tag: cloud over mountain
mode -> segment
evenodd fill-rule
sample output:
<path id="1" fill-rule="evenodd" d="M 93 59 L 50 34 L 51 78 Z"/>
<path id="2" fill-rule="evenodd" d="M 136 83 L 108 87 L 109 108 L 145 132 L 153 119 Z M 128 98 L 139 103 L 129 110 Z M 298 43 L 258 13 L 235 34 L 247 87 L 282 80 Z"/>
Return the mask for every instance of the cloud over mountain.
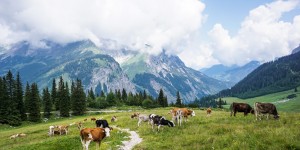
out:
<path id="1" fill-rule="evenodd" d="M 108 39 L 114 41 L 120 45 L 128 47 L 132 49 L 137 49 L 157 54 L 163 49 L 175 50 L 189 39 L 193 33 L 197 31 L 201 25 L 203 17 L 202 15 L 205 5 L 197 0 L 189 0 L 185 1 L 179 0 L 165 0 L 163 1 L 157 0 L 91 0 L 87 1 L 83 0 L 46 0 L 42 1 L 38 0 L 18 0 L 16 1 L 4 0 L 0 2 L 0 38 L 1 44 L 9 44 L 17 41 L 26 40 L 34 44 L 40 45 L 39 40 L 44 39 L 62 43 L 85 39 L 90 39 L 101 47 L 102 39 Z"/>

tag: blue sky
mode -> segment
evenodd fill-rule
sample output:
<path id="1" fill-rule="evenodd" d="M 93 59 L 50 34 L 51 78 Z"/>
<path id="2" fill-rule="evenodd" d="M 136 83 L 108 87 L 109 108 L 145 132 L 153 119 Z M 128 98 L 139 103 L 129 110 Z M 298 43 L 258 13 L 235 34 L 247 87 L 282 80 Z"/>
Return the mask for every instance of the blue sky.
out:
<path id="1" fill-rule="evenodd" d="M 234 65 L 234 64 L 241 65 L 253 60 L 265 62 L 291 53 L 292 49 L 298 46 L 300 42 L 300 0 L 294 0 L 275 1 L 267 0 L 227 0 L 225 1 L 213 0 L 118 0 L 38 0 L 0 0 L 0 46 L 5 48 L 4 53 L 9 50 L 10 45 L 25 40 L 30 42 L 33 47 L 45 47 L 44 39 L 53 41 L 62 44 L 87 39 L 91 40 L 100 47 L 105 43 L 105 40 L 112 40 L 114 44 L 109 48 L 114 49 L 125 48 L 145 53 L 158 54 L 164 49 L 169 54 L 178 55 L 184 62 L 187 66 L 197 69 L 211 66 L 215 64 Z"/>

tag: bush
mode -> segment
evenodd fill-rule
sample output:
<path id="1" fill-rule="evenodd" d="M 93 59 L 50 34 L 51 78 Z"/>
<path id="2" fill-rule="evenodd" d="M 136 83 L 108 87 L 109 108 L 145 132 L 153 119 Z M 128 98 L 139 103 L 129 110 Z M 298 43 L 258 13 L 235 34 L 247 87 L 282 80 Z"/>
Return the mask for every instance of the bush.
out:
<path id="1" fill-rule="evenodd" d="M 154 107 L 153 102 L 153 101 L 149 99 L 145 99 L 142 103 L 142 106 L 146 108 L 153 108 Z"/>

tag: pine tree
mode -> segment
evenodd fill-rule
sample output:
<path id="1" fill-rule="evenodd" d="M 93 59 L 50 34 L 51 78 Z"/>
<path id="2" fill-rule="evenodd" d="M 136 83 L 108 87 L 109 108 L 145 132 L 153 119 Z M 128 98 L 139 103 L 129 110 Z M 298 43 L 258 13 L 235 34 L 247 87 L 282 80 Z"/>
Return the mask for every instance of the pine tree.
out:
<path id="1" fill-rule="evenodd" d="M 294 90 L 294 92 L 298 92 L 297 87 L 295 87 Z"/>
<path id="2" fill-rule="evenodd" d="M 63 117 L 69 117 L 69 104 L 70 106 L 69 102 L 67 92 L 62 76 L 60 78 L 58 89 L 58 100 L 60 105 L 59 106 L 60 116 Z"/>
<path id="3" fill-rule="evenodd" d="M 51 115 L 52 105 L 50 94 L 47 86 L 46 89 L 43 90 L 43 94 L 42 98 L 44 103 L 44 117 L 46 118 L 50 118 Z"/>
<path id="4" fill-rule="evenodd" d="M 88 107 L 93 107 L 93 109 L 96 105 L 96 100 L 92 87 L 89 91 L 88 89 L 88 94 L 87 99 Z"/>
<path id="5" fill-rule="evenodd" d="M 157 99 L 158 105 L 162 106 L 160 107 L 164 106 L 164 94 L 162 89 L 160 89 L 159 94 Z"/>
<path id="6" fill-rule="evenodd" d="M 125 103 L 127 103 L 127 93 L 125 89 L 123 87 L 122 92 L 122 101 Z"/>
<path id="7" fill-rule="evenodd" d="M 55 110 L 59 110 L 59 102 L 57 97 L 57 93 L 56 82 L 54 78 L 52 84 L 51 96 L 51 100 L 55 107 Z"/>
<path id="8" fill-rule="evenodd" d="M 85 111 L 86 107 L 85 99 L 85 95 L 81 82 L 81 80 L 77 79 L 76 82 L 76 84 L 73 83 L 72 85 L 71 92 L 71 97 L 72 107 L 73 115 L 83 115 Z"/>
<path id="9" fill-rule="evenodd" d="M 24 100 L 25 112 L 29 113 L 29 111 L 30 107 L 29 109 L 31 98 L 31 89 L 29 84 L 27 81 L 26 85 L 24 97 Z"/>
<path id="10" fill-rule="evenodd" d="M 177 91 L 176 96 L 176 101 L 175 105 L 178 107 L 182 107 L 182 103 L 179 91 Z"/>
<path id="11" fill-rule="evenodd" d="M 29 106 L 29 115 L 28 120 L 32 122 L 37 122 L 41 121 L 40 106 L 40 99 L 39 94 L 38 87 L 36 83 L 33 83 L 31 86 L 31 92 Z"/>
<path id="12" fill-rule="evenodd" d="M 23 89 L 21 80 L 20 75 L 21 74 L 17 73 L 16 82 L 16 97 L 18 101 L 17 110 L 21 111 L 20 112 L 22 122 L 23 121 L 27 120 L 27 117 L 24 104 L 23 97 Z"/>
<path id="13" fill-rule="evenodd" d="M 224 108 L 222 106 L 222 102 L 221 98 L 219 98 L 218 107 L 219 108 Z"/>
<path id="14" fill-rule="evenodd" d="M 8 124 L 8 117 L 7 119 L 8 114 L 8 110 L 6 110 L 10 107 L 6 107 L 10 104 L 9 101 L 7 91 L 6 82 L 5 77 L 1 78 L 0 79 L 0 123 L 4 124 Z"/>
<path id="15" fill-rule="evenodd" d="M 16 83 L 11 72 L 12 71 L 9 71 L 6 76 L 6 82 L 8 97 L 9 102 L 8 111 L 8 116 L 9 122 L 7 122 L 11 125 L 18 126 L 16 125 L 21 125 L 21 116 L 20 112 L 17 108 L 18 106 L 18 102 L 16 88 Z"/>

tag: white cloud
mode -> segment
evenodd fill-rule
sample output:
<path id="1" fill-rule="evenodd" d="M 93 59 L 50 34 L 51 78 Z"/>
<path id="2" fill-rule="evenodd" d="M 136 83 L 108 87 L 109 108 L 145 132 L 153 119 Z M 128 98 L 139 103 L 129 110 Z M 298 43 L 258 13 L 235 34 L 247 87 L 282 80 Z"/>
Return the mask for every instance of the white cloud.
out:
<path id="1" fill-rule="evenodd" d="M 291 22 L 287 22 L 280 20 L 283 14 L 293 9 L 298 5 L 298 1 L 276 1 L 269 4 L 262 5 L 250 11 L 249 15 L 247 16 L 241 24 L 241 27 L 236 35 L 232 36 L 229 35 L 229 31 L 225 29 L 221 24 L 216 24 L 213 28 L 209 33 L 211 40 L 210 50 L 213 50 L 211 57 L 217 59 L 220 63 L 229 65 L 236 64 L 242 65 L 252 60 L 265 61 L 269 61 L 276 58 L 285 55 L 290 54 L 292 49 L 299 45 L 300 41 L 300 15 L 294 17 L 294 20 Z"/>
<path id="2" fill-rule="evenodd" d="M 200 28 L 203 19 L 202 12 L 206 6 L 198 0 L 140 0 L 62 0 L 24 0 L 2 0 L 0 3 L 0 38 L 1 44 L 8 44 L 23 40 L 29 41 L 33 43 L 42 39 L 47 39 L 62 43 L 85 39 L 89 38 L 97 44 L 101 46 L 101 39 L 108 39 L 116 41 L 118 44 L 127 46 L 133 49 L 138 49 L 152 53 L 158 53 L 164 48 L 170 50 L 175 49 L 187 40 L 189 40 L 190 36 Z M 150 50 L 145 44 L 152 45 Z"/>

